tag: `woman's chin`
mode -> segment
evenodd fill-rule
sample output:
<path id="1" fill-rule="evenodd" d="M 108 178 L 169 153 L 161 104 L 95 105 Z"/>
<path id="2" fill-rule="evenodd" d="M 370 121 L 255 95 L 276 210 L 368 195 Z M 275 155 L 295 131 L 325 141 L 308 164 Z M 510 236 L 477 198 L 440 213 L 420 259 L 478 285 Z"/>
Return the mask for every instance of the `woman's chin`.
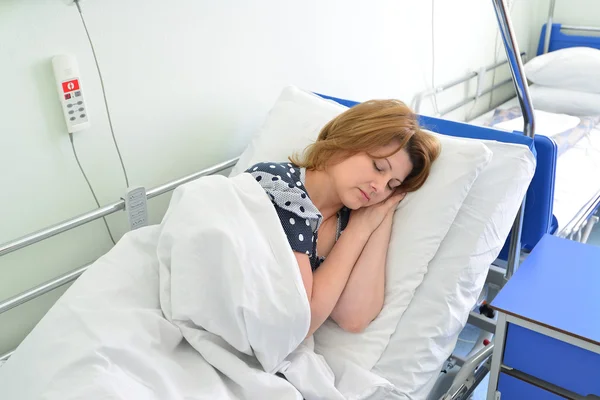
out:
<path id="1" fill-rule="evenodd" d="M 352 201 L 343 201 L 343 205 L 347 208 L 351 210 L 356 210 L 365 206 L 366 205 L 362 203 L 359 201 L 356 200 Z"/>

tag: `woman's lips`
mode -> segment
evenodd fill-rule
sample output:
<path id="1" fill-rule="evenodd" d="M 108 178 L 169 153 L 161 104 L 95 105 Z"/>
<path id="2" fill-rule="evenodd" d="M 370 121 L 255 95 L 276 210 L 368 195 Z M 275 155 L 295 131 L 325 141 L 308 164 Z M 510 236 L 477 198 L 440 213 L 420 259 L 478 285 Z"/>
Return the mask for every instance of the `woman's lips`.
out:
<path id="1" fill-rule="evenodd" d="M 360 189 L 359 189 L 362 194 L 367 201 L 370 201 L 370 197 L 363 191 Z"/>

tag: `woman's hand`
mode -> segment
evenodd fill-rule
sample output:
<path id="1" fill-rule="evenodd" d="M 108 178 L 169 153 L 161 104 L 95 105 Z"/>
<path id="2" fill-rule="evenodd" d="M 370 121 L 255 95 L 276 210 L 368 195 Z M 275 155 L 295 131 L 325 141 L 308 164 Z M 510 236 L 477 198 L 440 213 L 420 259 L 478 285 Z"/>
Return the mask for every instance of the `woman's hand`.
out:
<path id="1" fill-rule="evenodd" d="M 386 200 L 374 205 L 354 210 L 350 214 L 349 226 L 356 226 L 358 229 L 366 231 L 370 234 L 376 230 L 385 218 L 387 215 L 391 216 L 399 202 L 405 197 L 405 193 L 398 192 L 393 194 Z"/>

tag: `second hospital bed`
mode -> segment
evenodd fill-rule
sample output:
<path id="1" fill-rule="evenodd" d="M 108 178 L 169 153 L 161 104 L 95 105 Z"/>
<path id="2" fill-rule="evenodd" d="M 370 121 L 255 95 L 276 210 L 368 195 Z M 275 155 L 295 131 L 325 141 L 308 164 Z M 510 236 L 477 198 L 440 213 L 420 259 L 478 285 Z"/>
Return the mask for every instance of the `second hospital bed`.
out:
<path id="1" fill-rule="evenodd" d="M 600 206 L 600 115 L 600 95 L 592 90 L 575 90 L 571 88 L 576 71 L 567 69 L 561 71 L 559 66 L 564 65 L 564 59 L 570 59 L 566 68 L 577 66 L 576 57 L 580 57 L 582 66 L 591 61 L 600 62 L 600 38 L 594 35 L 600 28 L 571 26 L 565 26 L 552 22 L 555 0 L 550 2 L 549 21 L 541 29 L 536 58 L 529 61 L 525 68 L 525 78 L 530 63 L 536 63 L 536 70 L 543 69 L 545 62 L 555 75 L 549 78 L 547 71 L 543 84 L 530 84 L 529 89 L 534 109 L 548 122 L 544 125 L 559 125 L 571 116 L 581 121 L 577 127 L 569 126 L 574 135 L 562 137 L 564 150 L 559 147 L 550 210 L 553 218 L 547 228 L 548 233 L 585 243 L 598 220 L 597 212 Z M 505 63 L 498 63 L 471 74 L 439 88 L 419 94 L 416 103 L 418 107 L 424 98 L 444 92 L 477 76 L 479 93 L 438 112 L 435 116 L 444 116 L 472 101 L 477 101 L 481 95 L 489 93 L 511 81 L 506 80 L 485 90 L 480 89 L 479 84 L 485 80 L 485 74 Z M 520 116 L 520 103 L 516 96 L 466 122 L 476 125 L 501 127 L 512 117 L 514 122 Z M 528 212 L 534 212 L 539 207 L 534 194 L 528 200 Z M 525 238 L 523 247 L 530 250 L 537 242 Z M 598 70 L 598 65 L 587 64 L 591 70 Z M 524 232 L 531 228 L 525 219 Z M 569 89 L 561 88 L 562 80 Z M 554 59 L 546 60 L 549 52 Z M 538 129 L 536 135 L 545 134 Z M 590 71 L 589 75 L 593 77 L 594 73 Z"/>
<path id="2" fill-rule="evenodd" d="M 600 124 L 597 124 L 579 140 L 557 158 L 553 206 L 553 224 L 550 229 L 555 235 L 576 239 L 585 243 L 590 232 L 597 220 L 593 215 L 600 201 L 600 181 L 598 177 L 600 173 Z M 514 98 L 489 111 L 470 121 L 471 124 L 488 125 L 493 121 L 493 116 L 498 111 L 515 109 L 518 105 L 518 100 Z M 537 87 L 533 84 L 530 91 L 535 94 Z"/>

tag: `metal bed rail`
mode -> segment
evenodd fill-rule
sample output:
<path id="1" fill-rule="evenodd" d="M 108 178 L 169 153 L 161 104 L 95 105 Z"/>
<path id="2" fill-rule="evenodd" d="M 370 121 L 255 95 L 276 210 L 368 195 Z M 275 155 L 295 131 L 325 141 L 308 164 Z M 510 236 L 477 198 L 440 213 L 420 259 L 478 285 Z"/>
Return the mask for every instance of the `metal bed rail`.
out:
<path id="1" fill-rule="evenodd" d="M 561 25 L 561 30 L 583 31 L 590 32 L 600 32 L 600 27 L 586 26 L 581 26 L 565 25 Z"/>
<path id="2" fill-rule="evenodd" d="M 556 0 L 551 0 L 549 6 L 549 10 L 544 40 L 543 53 L 548 53 L 552 31 L 553 19 L 555 10 Z M 593 32 L 600 32 L 600 27 L 588 26 L 562 25 L 561 24 L 560 30 L 574 31 Z"/>
<path id="3" fill-rule="evenodd" d="M 473 71 L 460 78 L 441 85 L 431 89 L 426 90 L 417 94 L 413 101 L 413 107 L 417 113 L 419 113 L 421 105 L 424 99 L 452 88 L 464 83 L 478 76 L 480 72 Z M 437 116 L 442 116 L 463 106 L 477 98 L 477 95 L 464 99 L 460 104 L 451 106 L 451 107 L 439 112 Z M 484 68 L 484 72 L 489 72 L 506 64 L 510 61 L 504 60 L 488 66 Z M 503 85 L 510 83 L 513 79 L 507 79 L 482 92 L 479 96 L 486 94 Z M 526 52 L 521 52 L 520 57 L 526 57 Z"/>
<path id="4" fill-rule="evenodd" d="M 548 52 L 551 35 L 551 29 L 555 7 L 555 1 L 557 0 L 551 0 L 550 2 L 548 20 L 546 27 L 545 38 L 543 52 L 544 54 Z"/>
<path id="5" fill-rule="evenodd" d="M 55 289 L 76 280 L 92 264 L 88 264 L 59 276 L 55 278 L 5 300 L 0 305 L 0 314 L 8 311 Z"/>
<path id="6" fill-rule="evenodd" d="M 7 243 L 0 245 L 0 257 L 49 238 L 92 221 L 125 209 L 125 201 L 121 200 L 38 231 Z M 73 270 L 0 302 L 0 315 L 14 308 L 75 280 L 88 269 L 91 264 Z M 153 188 L 146 193 L 147 200 L 169 192 L 181 185 L 192 181 L 204 176 L 215 174 L 234 166 L 240 158 L 236 157 L 208 168 Z M 0 365 L 11 357 L 14 350 L 0 356 Z"/>
<path id="7" fill-rule="evenodd" d="M 44 240 L 97 219 L 104 217 L 125 209 L 125 202 L 123 198 L 116 202 L 51 226 L 6 243 L 0 245 L 0 257 L 15 251 Z M 221 171 L 233 166 L 240 157 L 226 161 L 203 170 L 156 187 L 147 191 L 147 200 L 166 193 L 185 183 L 192 181 L 200 177 Z"/>
<path id="8" fill-rule="evenodd" d="M 0 246 L 0 256 L 4 255 L 49 238 L 92 221 L 125 209 L 125 203 L 123 199 L 107 206 L 89 212 L 41 230 L 4 244 Z M 75 280 L 90 266 L 86 265 L 58 277 L 5 300 L 0 303 L 0 314 Z M 236 157 L 208 168 L 156 187 L 147 192 L 147 198 L 150 199 L 173 190 L 179 186 L 204 176 L 214 174 L 234 166 L 240 157 Z"/>
<path id="9" fill-rule="evenodd" d="M 449 114 L 449 113 L 458 109 L 477 99 L 477 98 L 487 94 L 513 81 L 510 77 L 484 90 L 478 95 L 469 96 L 460 102 L 439 111 L 439 116 L 443 116 Z"/>
<path id="10" fill-rule="evenodd" d="M 504 0 L 493 0 L 501 35 L 506 51 L 517 96 L 522 112 L 524 123 L 523 133 L 527 136 L 533 138 L 535 133 L 535 124 L 534 111 L 525 76 L 524 69 L 511 21 L 507 12 L 507 8 Z M 511 239 L 510 243 L 506 278 L 510 279 L 518 267 L 519 263 L 521 246 L 521 237 L 525 203 L 525 199 L 523 199 L 511 230 Z"/>
<path id="11" fill-rule="evenodd" d="M 598 191 L 590 201 L 583 206 L 570 222 L 563 228 L 562 228 L 558 234 L 559 237 L 568 237 L 581 231 L 591 217 L 593 217 L 592 213 L 600 206 L 600 191 Z"/>
<path id="12" fill-rule="evenodd" d="M 442 398 L 442 400 L 451 400 L 468 398 L 477 386 L 483 379 L 490 369 L 488 364 L 494 349 L 494 343 L 490 343 L 490 344 L 480 349 L 477 353 L 467 360 L 466 359 L 457 375 L 453 384 L 448 391 Z"/>

